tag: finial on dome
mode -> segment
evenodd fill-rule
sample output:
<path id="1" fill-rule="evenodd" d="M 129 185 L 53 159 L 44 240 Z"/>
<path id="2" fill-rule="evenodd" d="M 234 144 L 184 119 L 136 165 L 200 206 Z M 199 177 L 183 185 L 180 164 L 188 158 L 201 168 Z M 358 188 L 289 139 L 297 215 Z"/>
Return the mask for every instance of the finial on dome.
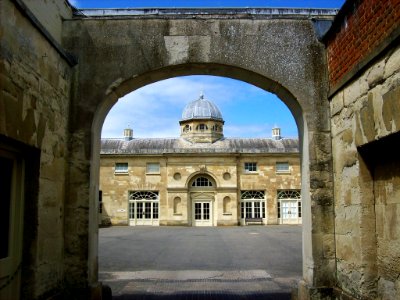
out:
<path id="1" fill-rule="evenodd" d="M 204 93 L 202 90 L 200 93 L 200 99 L 204 99 Z"/>

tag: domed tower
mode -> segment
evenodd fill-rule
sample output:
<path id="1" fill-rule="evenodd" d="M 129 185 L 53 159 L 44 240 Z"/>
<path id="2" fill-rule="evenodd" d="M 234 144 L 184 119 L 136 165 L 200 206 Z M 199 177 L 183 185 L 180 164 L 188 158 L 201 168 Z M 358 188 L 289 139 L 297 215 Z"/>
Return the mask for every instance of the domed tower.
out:
<path id="1" fill-rule="evenodd" d="M 215 104 L 205 99 L 202 93 L 198 99 L 189 103 L 183 111 L 180 123 L 181 131 L 181 137 L 192 142 L 199 143 L 212 143 L 222 138 L 223 138 L 223 126 L 224 122 L 221 113 Z"/>

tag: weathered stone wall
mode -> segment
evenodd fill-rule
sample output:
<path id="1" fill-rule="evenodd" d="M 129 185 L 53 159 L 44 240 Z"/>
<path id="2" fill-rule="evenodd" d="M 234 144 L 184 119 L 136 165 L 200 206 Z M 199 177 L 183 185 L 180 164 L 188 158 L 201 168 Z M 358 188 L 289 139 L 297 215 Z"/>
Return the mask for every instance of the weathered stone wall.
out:
<path id="1" fill-rule="evenodd" d="M 399 281 L 400 267 L 398 252 L 400 237 L 399 232 L 395 229 L 400 221 L 398 211 L 400 203 L 396 185 L 400 176 L 398 155 L 392 153 L 399 143 L 400 117 L 400 49 L 398 45 L 400 17 L 397 1 L 385 1 L 365 0 L 363 1 L 347 1 L 325 38 L 327 44 L 329 68 L 332 139 L 334 163 L 335 229 L 337 272 L 337 286 L 343 291 L 355 297 L 364 297 L 374 299 L 396 299 L 400 297 L 400 285 Z"/>
<path id="2" fill-rule="evenodd" d="M 43 1 L 31 0 L 24 0 L 22 1 L 26 6 L 31 14 L 32 13 L 42 26 L 49 32 L 50 36 L 56 40 L 60 45 L 62 41 L 62 28 L 63 20 L 72 18 L 72 10 L 67 0 L 46 1 L 46 4 L 44 5 Z"/>
<path id="3" fill-rule="evenodd" d="M 331 98 L 332 138 L 334 158 L 335 193 L 337 277 L 339 287 L 353 295 L 381 299 L 396 299 L 400 297 L 400 263 L 398 253 L 400 245 L 400 233 L 397 228 L 400 221 L 400 199 L 398 195 L 399 170 L 398 154 L 393 156 L 391 148 L 398 145 L 400 125 L 400 47 L 389 50 Z M 396 143 L 383 142 L 393 136 Z M 371 152 L 370 147 L 376 149 Z"/>
<path id="4" fill-rule="evenodd" d="M 0 3 L 0 135 L 30 146 L 39 150 L 38 162 L 30 162 L 26 165 L 38 165 L 39 178 L 28 178 L 28 190 L 33 193 L 25 196 L 31 202 L 25 203 L 24 230 L 25 234 L 23 239 L 24 255 L 22 269 L 22 299 L 35 299 L 43 296 L 48 297 L 58 292 L 64 282 L 64 210 L 68 149 L 68 120 L 70 105 L 71 68 L 54 47 L 12 1 L 5 0 Z M 53 17 L 61 22 L 61 16 L 55 13 Z M 31 185 L 36 185 L 35 180 L 37 180 L 37 189 L 29 189 Z M 47 10 L 43 2 L 41 10 Z M 27 170 L 26 174 L 31 174 L 33 170 Z"/>

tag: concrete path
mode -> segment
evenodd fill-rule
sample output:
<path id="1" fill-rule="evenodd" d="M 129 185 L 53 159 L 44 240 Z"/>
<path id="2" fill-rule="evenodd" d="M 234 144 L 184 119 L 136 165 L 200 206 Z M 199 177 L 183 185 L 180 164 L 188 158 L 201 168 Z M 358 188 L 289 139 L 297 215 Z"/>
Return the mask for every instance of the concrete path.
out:
<path id="1" fill-rule="evenodd" d="M 220 227 L 204 228 L 180 227 L 115 227 L 100 229 L 99 250 L 100 280 L 112 288 L 114 299 L 290 299 L 291 291 L 301 277 L 301 226 L 281 226 Z"/>

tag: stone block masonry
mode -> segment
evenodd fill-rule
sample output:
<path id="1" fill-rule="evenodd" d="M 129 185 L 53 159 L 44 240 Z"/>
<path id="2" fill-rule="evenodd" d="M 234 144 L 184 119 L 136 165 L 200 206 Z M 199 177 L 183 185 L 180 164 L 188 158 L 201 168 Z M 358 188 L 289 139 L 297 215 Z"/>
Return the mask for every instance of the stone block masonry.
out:
<path id="1" fill-rule="evenodd" d="M 398 152 L 400 137 L 400 47 L 396 47 L 376 60 L 367 69 L 337 92 L 330 100 L 331 112 L 333 159 L 335 206 L 335 229 L 337 272 L 338 285 L 340 289 L 356 297 L 376 299 L 398 299 L 400 295 L 400 264 L 398 256 L 400 245 L 400 234 L 397 228 L 400 217 L 399 183 L 400 173 Z"/>
<path id="2" fill-rule="evenodd" d="M 20 293 L 22 299 L 34 299 L 59 293 L 64 280 L 63 266 L 64 250 L 64 209 L 68 148 L 68 120 L 70 105 L 70 90 L 72 71 L 69 65 L 43 34 L 31 22 L 13 1 L 0 1 L 0 148 L 7 150 L 10 144 L 26 149 L 21 155 L 25 165 L 25 174 L 35 174 L 26 178 L 24 191 L 25 209 L 23 228 L 23 236 L 14 236 L 13 239 L 21 239 L 22 254 L 21 279 L 22 285 Z M 17 299 L 16 296 L 8 299 Z"/>

